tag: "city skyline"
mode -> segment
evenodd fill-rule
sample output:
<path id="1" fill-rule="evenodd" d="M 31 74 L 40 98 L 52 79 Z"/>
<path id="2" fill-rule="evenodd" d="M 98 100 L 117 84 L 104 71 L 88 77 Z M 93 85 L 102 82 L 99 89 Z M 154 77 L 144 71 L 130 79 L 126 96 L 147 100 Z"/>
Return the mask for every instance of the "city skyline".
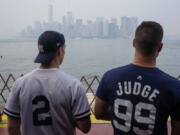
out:
<path id="1" fill-rule="evenodd" d="M 81 18 L 84 20 L 95 20 L 96 16 L 101 16 L 105 18 L 109 19 L 113 17 L 121 18 L 122 16 L 126 16 L 130 17 L 135 16 L 138 18 L 139 22 L 146 20 L 156 21 L 160 23 L 163 27 L 166 35 L 180 35 L 180 30 L 179 32 L 180 26 L 178 25 L 180 22 L 180 18 L 176 16 L 180 11 L 179 7 L 180 5 L 180 0 L 150 0 L 152 1 L 142 0 L 135 1 L 129 0 L 119 0 L 121 1 L 113 0 L 106 0 L 108 1 L 101 0 L 95 1 L 97 0 L 75 0 L 77 1 L 69 0 L 50 0 L 52 1 L 46 0 L 25 0 L 27 1 L 21 0 L 15 1 L 5 0 L 0 1 L 0 19 L 1 17 L 0 26 L 0 38 L 14 36 L 19 34 L 21 30 L 29 24 L 34 24 L 32 23 L 38 20 L 42 22 L 48 21 L 47 20 L 48 3 L 52 3 L 54 7 L 54 14 L 53 18 L 58 21 L 61 20 L 62 16 L 66 14 L 66 12 L 71 11 L 77 18 Z"/>
<path id="2" fill-rule="evenodd" d="M 119 37 L 128 38 L 132 37 L 136 28 L 138 24 L 138 18 L 136 17 L 129 17 L 123 16 L 119 22 L 119 19 L 115 17 L 110 18 L 112 19 L 107 19 L 103 17 L 96 17 L 96 20 L 92 20 L 88 19 L 87 22 L 80 18 L 76 18 L 73 14 L 72 12 L 68 12 L 63 16 L 61 20 L 55 20 L 54 17 L 54 9 L 52 4 L 49 4 L 48 8 L 47 21 L 45 22 L 37 21 L 32 25 L 30 25 L 21 32 L 21 35 L 26 38 L 37 38 L 43 31 L 50 30 L 54 30 L 63 33 L 66 37 L 71 38 L 117 38 Z"/>

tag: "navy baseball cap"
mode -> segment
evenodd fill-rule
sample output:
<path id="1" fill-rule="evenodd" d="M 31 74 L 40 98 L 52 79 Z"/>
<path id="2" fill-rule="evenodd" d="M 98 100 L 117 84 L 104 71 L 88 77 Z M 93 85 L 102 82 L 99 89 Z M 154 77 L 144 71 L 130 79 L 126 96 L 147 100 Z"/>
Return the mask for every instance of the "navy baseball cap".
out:
<path id="1" fill-rule="evenodd" d="M 63 46 L 65 43 L 65 39 L 63 34 L 53 31 L 47 31 L 43 32 L 39 37 L 38 42 L 38 47 L 39 53 L 35 59 L 34 62 L 37 63 L 48 64 L 54 59 L 56 52 L 58 48 Z"/>

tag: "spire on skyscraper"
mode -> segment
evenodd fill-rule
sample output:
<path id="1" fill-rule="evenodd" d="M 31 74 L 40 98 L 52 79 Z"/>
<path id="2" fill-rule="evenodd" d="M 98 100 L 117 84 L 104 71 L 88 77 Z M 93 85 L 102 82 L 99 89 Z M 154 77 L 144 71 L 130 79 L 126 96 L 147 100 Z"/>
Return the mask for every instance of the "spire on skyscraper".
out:
<path id="1" fill-rule="evenodd" d="M 48 23 L 50 23 L 50 24 L 54 21 L 53 18 L 53 6 L 50 2 L 48 8 Z"/>

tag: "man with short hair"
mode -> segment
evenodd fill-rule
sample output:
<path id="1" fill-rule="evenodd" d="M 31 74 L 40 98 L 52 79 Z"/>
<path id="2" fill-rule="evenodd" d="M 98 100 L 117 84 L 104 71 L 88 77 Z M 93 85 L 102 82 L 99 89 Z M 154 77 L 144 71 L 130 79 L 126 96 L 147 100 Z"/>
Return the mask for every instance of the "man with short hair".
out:
<path id="1" fill-rule="evenodd" d="M 105 73 L 99 85 L 97 92 L 97 96 L 95 104 L 95 115 L 97 119 L 111 120 L 114 130 L 114 135 L 167 135 L 167 121 L 169 116 L 171 116 L 172 130 L 172 135 L 180 135 L 180 82 L 176 79 L 167 74 L 156 67 L 156 59 L 160 52 L 162 48 L 163 29 L 159 23 L 147 21 L 140 24 L 136 30 L 135 37 L 133 43 L 135 50 L 135 54 L 133 63 L 125 66 L 116 68 L 109 71 Z"/>
<path id="2" fill-rule="evenodd" d="M 63 34 L 53 31 L 46 31 L 39 36 L 38 45 L 39 53 L 35 60 L 36 63 L 41 63 L 40 67 L 20 78 L 15 82 L 13 86 L 9 97 L 5 107 L 4 112 L 8 117 L 8 127 L 9 135 L 73 135 L 75 132 L 75 127 L 79 128 L 82 132 L 87 133 L 90 129 L 91 125 L 90 120 L 90 107 L 83 87 L 79 80 L 65 73 L 59 69 L 59 65 L 62 64 L 64 58 L 65 52 L 65 40 Z"/>

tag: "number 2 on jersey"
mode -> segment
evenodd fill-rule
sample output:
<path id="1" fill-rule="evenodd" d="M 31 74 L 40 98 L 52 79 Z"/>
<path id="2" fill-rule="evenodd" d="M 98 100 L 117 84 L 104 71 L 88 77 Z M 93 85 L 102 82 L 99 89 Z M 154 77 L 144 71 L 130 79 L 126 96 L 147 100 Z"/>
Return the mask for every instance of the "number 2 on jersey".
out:
<path id="1" fill-rule="evenodd" d="M 48 99 L 44 96 L 37 96 L 32 100 L 32 104 L 35 106 L 36 106 L 41 103 L 42 104 L 45 106 L 37 108 L 33 111 L 33 123 L 35 126 L 50 125 L 51 125 L 52 121 L 52 119 L 48 114 L 50 109 L 49 104 L 49 103 Z"/>
<path id="2" fill-rule="evenodd" d="M 152 134 L 154 128 L 155 120 L 156 110 L 155 106 L 151 104 L 143 103 L 141 102 L 136 105 L 135 106 L 135 112 L 134 117 L 133 116 L 132 118 L 133 113 L 133 105 L 131 101 L 123 99 L 116 99 L 114 103 L 114 112 L 116 117 L 124 121 L 124 124 L 118 123 L 118 121 L 117 120 L 113 120 L 113 123 L 116 128 L 122 131 L 127 133 L 128 132 L 131 130 L 131 123 L 132 119 L 133 117 L 134 118 L 136 122 L 140 124 L 146 124 L 148 128 L 147 130 L 138 128 L 140 127 L 135 126 L 132 128 L 133 132 L 137 134 L 138 135 L 147 135 Z M 119 112 L 119 106 L 125 107 L 126 108 L 126 112 L 125 113 Z M 148 111 L 149 116 L 142 116 L 142 111 L 144 110 Z"/>

